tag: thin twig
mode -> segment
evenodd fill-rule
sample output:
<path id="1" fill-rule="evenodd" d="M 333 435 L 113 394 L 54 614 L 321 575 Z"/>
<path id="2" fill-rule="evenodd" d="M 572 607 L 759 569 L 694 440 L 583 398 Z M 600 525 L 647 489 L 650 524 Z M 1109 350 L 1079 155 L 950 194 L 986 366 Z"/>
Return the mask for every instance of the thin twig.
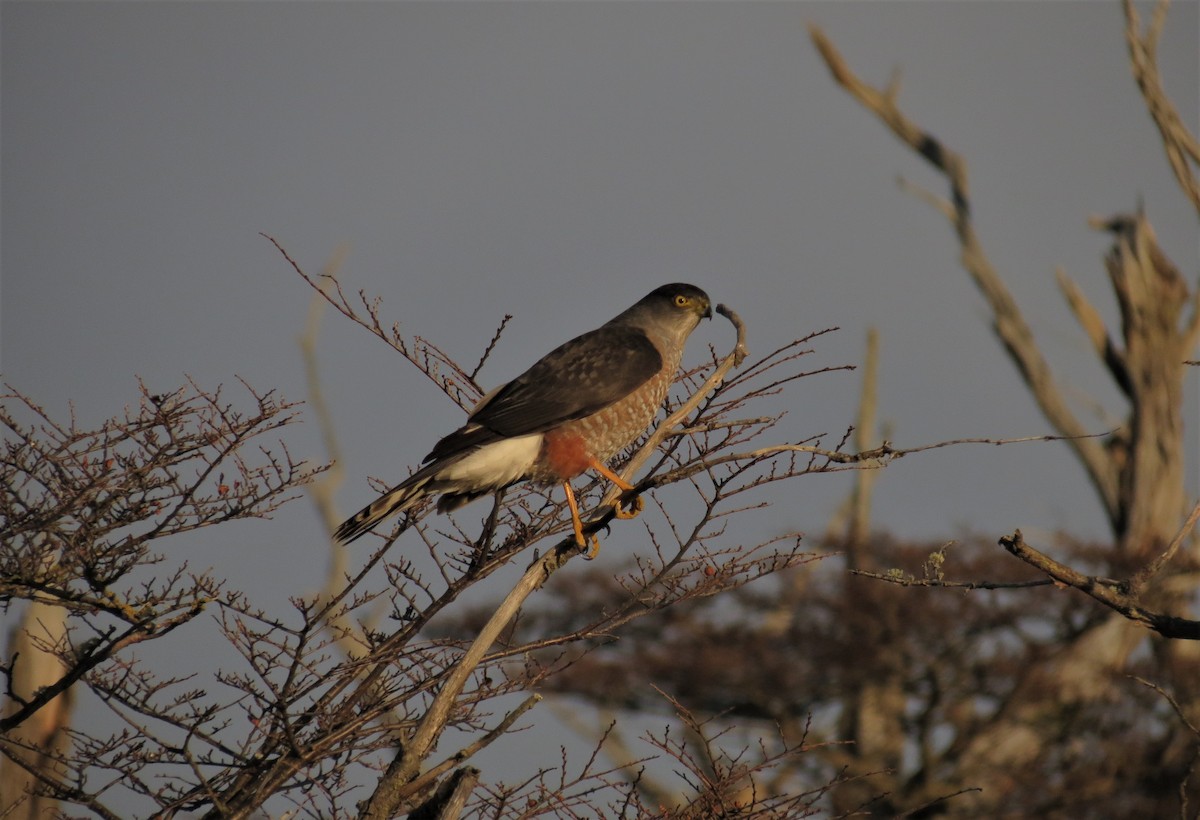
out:
<path id="1" fill-rule="evenodd" d="M 1164 552 L 1131 578 L 1128 584 L 1132 592 L 1137 592 L 1173 558 L 1189 535 L 1200 517 L 1200 500 L 1199 498 L 1188 516 Z"/>
<path id="2" fill-rule="evenodd" d="M 969 590 L 985 590 L 1018 589 L 1052 585 L 1055 581 L 1044 579 L 1010 582 L 974 581 L 967 582 L 949 581 L 930 578 L 920 578 L 884 572 L 876 572 L 852 569 L 849 574 L 870 578 L 906 587 L 955 588 Z"/>

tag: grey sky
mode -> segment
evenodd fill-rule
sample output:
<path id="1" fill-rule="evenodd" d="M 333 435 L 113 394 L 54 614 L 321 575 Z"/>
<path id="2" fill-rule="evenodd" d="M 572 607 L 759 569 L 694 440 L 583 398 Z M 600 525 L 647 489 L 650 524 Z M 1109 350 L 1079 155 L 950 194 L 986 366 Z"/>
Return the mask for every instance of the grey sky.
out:
<path id="1" fill-rule="evenodd" d="M 808 42 L 805 22 L 819 22 L 863 77 L 881 83 L 900 66 L 905 111 L 968 158 L 979 232 L 1084 416 L 1101 432 L 1109 421 L 1090 412 L 1088 395 L 1123 412 L 1052 284 L 1059 264 L 1113 317 L 1101 258 L 1107 238 L 1086 229 L 1085 218 L 1145 205 L 1165 247 L 1195 284 L 1196 219 L 1177 190 L 1128 70 L 1118 3 L 979 3 L 57 3 L 5 2 L 1 8 L 0 366 L 6 379 L 62 418 L 71 399 L 82 423 L 94 423 L 135 400 L 135 375 L 166 391 L 190 374 L 207 387 L 242 376 L 256 386 L 305 397 L 298 338 L 311 294 L 258 232 L 272 233 L 313 273 L 345 243 L 344 285 L 383 297 L 385 317 L 473 362 L 505 312 L 516 316 L 481 380 L 497 384 L 564 339 L 597 324 L 664 281 L 689 280 L 741 312 L 756 353 L 823 327 L 842 329 L 816 341 L 811 367 L 860 362 L 868 325 L 882 332 L 881 410 L 900 446 L 968 436 L 1012 437 L 1050 432 L 989 333 L 984 305 L 959 267 L 951 233 L 941 216 L 894 184 L 898 173 L 941 194 L 941 182 L 833 85 Z M 1103 537 L 1104 518 L 1064 445 L 951 448 L 896 463 L 877 485 L 876 525 L 916 537 L 1067 531 Z M 376 339 L 328 316 L 320 355 L 348 469 L 340 499 L 347 514 L 370 498 L 365 475 L 398 478 L 460 419 L 459 412 Z M 243 526 L 252 549 L 199 535 L 178 549 L 268 595 L 312 589 L 325 565 L 314 513 L 300 501 L 269 523 Z M 830 445 L 853 420 L 859 373 L 804 380 L 778 437 L 794 440 L 824 432 Z M 1172 8 L 1161 50 L 1162 72 L 1187 122 L 1197 123 L 1199 5 L 1185 1 Z M 814 477 L 776 509 L 774 526 L 820 532 L 848 486 L 843 477 Z M 730 329 L 718 319 L 693 336 L 692 361 L 704 343 L 728 347 Z M 288 438 L 293 452 L 323 459 L 312 424 Z M 601 557 L 627 555 L 618 535 Z M 1189 421 L 1199 418 L 1193 377 Z"/>

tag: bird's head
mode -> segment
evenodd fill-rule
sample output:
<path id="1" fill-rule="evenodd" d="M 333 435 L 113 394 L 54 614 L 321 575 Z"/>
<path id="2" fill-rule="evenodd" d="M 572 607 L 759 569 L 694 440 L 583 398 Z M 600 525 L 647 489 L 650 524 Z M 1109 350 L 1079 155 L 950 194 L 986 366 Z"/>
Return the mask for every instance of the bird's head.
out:
<path id="1" fill-rule="evenodd" d="M 692 327 L 702 318 L 712 318 L 711 302 L 707 294 L 696 286 L 685 283 L 672 283 L 657 288 L 641 300 L 641 304 L 653 305 L 655 310 L 659 310 L 668 315 L 694 316 Z"/>
<path id="2" fill-rule="evenodd" d="M 616 324 L 627 324 L 641 327 L 656 335 L 675 339 L 680 345 L 697 326 L 702 318 L 711 318 L 713 312 L 708 295 L 698 287 L 684 283 L 673 283 L 658 287 L 610 322 Z"/>

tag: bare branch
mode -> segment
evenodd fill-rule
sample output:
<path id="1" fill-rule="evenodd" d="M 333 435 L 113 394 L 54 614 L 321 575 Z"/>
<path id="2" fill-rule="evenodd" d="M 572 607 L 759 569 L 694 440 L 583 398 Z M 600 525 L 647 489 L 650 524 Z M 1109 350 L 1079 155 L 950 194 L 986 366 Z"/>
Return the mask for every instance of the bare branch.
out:
<path id="1" fill-rule="evenodd" d="M 465 767 L 458 770 L 449 778 L 439 786 L 435 794 L 426 802 L 409 814 L 409 820 L 457 820 L 477 782 L 481 771 L 473 767 Z"/>
<path id="2" fill-rule="evenodd" d="M 1198 500 L 1177 533 L 1162 554 L 1157 557 L 1135 575 L 1129 582 L 1131 592 L 1137 592 L 1142 589 L 1149 580 L 1160 572 L 1166 564 L 1174 558 L 1179 549 L 1188 538 L 1200 517 L 1200 500 Z"/>
<path id="3" fill-rule="evenodd" d="M 1190 640 L 1200 640 L 1200 621 L 1171 616 L 1145 609 L 1127 591 L 1128 585 L 1086 575 L 1058 562 L 1026 544 L 1019 530 L 1000 539 L 1000 544 L 1012 554 L 1043 572 L 1060 584 L 1076 588 L 1130 620 L 1154 630 L 1166 638 Z"/>
<path id="4" fill-rule="evenodd" d="M 347 297 L 336 278 L 324 274 L 316 278 L 311 277 L 274 237 L 260 232 L 263 237 L 273 244 L 297 274 L 325 300 L 340 313 L 366 330 L 403 356 L 439 387 L 452 400 L 463 410 L 474 404 L 484 394 L 472 376 L 441 349 L 421 337 L 406 338 L 400 331 L 398 323 L 386 329 L 380 316 L 381 299 L 368 299 L 365 293 L 358 293 L 359 308 Z"/>
<path id="5" fill-rule="evenodd" d="M 1048 364 L 1035 342 L 1033 334 L 1003 281 L 991 264 L 975 232 L 971 211 L 966 163 L 962 157 L 908 118 L 898 107 L 893 95 L 880 92 L 857 77 L 823 31 L 815 25 L 809 25 L 810 35 L 836 82 L 889 127 L 895 136 L 924 158 L 944 176 L 950 188 L 952 211 L 943 210 L 955 230 L 960 245 L 962 265 L 987 301 L 993 314 L 993 328 L 1050 424 L 1069 441 L 1100 495 L 1111 518 L 1116 518 L 1118 506 L 1117 472 L 1098 442 L 1091 439 L 1062 396 Z"/>
<path id="6" fill-rule="evenodd" d="M 509 314 L 505 314 L 492 338 L 489 342 L 476 365 L 469 374 L 470 378 L 474 380 L 483 367 L 493 351 L 507 325 L 513 317 Z"/>
<path id="7" fill-rule="evenodd" d="M 1124 352 L 1119 349 L 1112 336 L 1104 325 L 1099 313 L 1076 283 L 1068 277 L 1064 269 L 1058 268 L 1056 272 L 1056 280 L 1073 314 L 1090 341 L 1095 352 L 1104 363 L 1117 385 L 1126 397 L 1133 397 L 1133 387 Z"/>
<path id="8" fill-rule="evenodd" d="M 1132 0 L 1123 0 L 1122 6 L 1126 20 L 1125 34 L 1133 75 L 1151 116 L 1159 131 L 1168 160 L 1180 186 L 1200 215 L 1200 184 L 1194 166 L 1200 162 L 1200 143 L 1183 122 L 1177 110 L 1163 86 L 1157 63 L 1157 46 L 1169 4 L 1168 0 L 1161 0 L 1156 4 L 1151 22 L 1143 31 L 1139 16 Z"/>
<path id="9" fill-rule="evenodd" d="M 954 588 L 968 590 L 1020 589 L 1051 585 L 1056 582 L 1049 580 L 1040 580 L 1005 582 L 979 581 L 950 581 L 933 578 L 918 578 L 910 574 L 905 574 L 897 570 L 884 572 L 876 572 L 851 569 L 851 574 L 858 576 L 870 578 L 905 587 Z"/>
<path id="10" fill-rule="evenodd" d="M 411 783 L 412 793 L 419 793 L 450 769 L 466 760 L 505 734 L 521 716 L 542 701 L 542 695 L 534 694 L 525 699 L 517 708 L 508 713 L 496 727 L 461 749 L 441 763 L 432 767 Z"/>
<path id="11" fill-rule="evenodd" d="M 1156 692 L 1170 705 L 1185 727 L 1200 740 L 1200 728 L 1192 723 L 1188 715 L 1178 702 L 1175 697 L 1166 691 L 1159 685 L 1132 674 L 1131 679 Z"/>

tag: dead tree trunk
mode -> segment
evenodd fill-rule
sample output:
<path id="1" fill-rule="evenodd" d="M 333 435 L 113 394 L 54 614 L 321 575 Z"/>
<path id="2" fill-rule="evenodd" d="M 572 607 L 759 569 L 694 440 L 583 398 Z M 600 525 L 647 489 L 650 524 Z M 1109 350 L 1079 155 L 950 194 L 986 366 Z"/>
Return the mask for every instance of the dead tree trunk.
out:
<path id="1" fill-rule="evenodd" d="M 0 757 L 0 816 L 10 820 L 39 820 L 56 814 L 58 803 L 42 786 L 38 774 L 59 776 L 54 760 L 65 751 L 72 699 L 71 691 L 67 690 L 54 698 L 29 719 L 0 738 L 6 753 Z M 4 710 L 5 716 L 17 710 L 41 688 L 57 682 L 67 670 L 52 649 L 66 640 L 66 610 L 61 607 L 35 601 L 29 604 L 9 635 L 7 664 L 11 689 Z"/>
<path id="2" fill-rule="evenodd" d="M 1073 412 L 1006 284 L 991 264 L 974 229 L 966 165 L 963 158 L 911 120 L 898 108 L 895 88 L 879 90 L 858 79 L 822 32 L 814 28 L 811 36 L 837 83 L 883 122 L 902 141 L 942 173 L 951 189 L 947 198 L 928 196 L 956 230 L 963 266 L 990 305 L 994 331 L 1047 420 L 1059 434 L 1074 437 L 1070 443 L 1104 507 L 1113 533 L 1112 573 L 1125 578 L 1161 554 L 1186 516 L 1183 404 L 1185 374 L 1200 331 L 1200 291 L 1192 291 L 1159 246 L 1143 212 L 1092 223 L 1112 233 L 1115 241 L 1105 261 L 1122 320 L 1118 330 L 1107 329 L 1081 290 L 1060 271 L 1059 284 L 1100 359 L 1128 402 L 1122 426 L 1106 441 L 1083 437 L 1088 431 Z M 1147 633 L 1117 614 L 1086 631 L 1050 659 L 1025 671 L 1023 680 L 992 721 L 954 750 L 936 788 L 985 785 L 972 810 L 988 813 L 1004 804 L 1010 771 L 1035 759 L 1047 741 L 1043 734 L 1076 704 L 1105 697 Z M 1167 145 L 1168 156 L 1195 154 L 1195 138 L 1182 129 L 1157 81 L 1152 56 L 1163 14 L 1157 14 L 1151 31 L 1142 37 L 1131 5 L 1125 4 L 1135 75 Z M 1195 642 L 1176 641 L 1155 647 L 1168 656 L 1177 698 L 1194 720 L 1200 700 L 1200 669 Z M 1182 559 L 1171 576 L 1158 575 L 1144 592 L 1163 611 L 1178 610 L 1197 583 L 1180 575 Z M 1194 172 L 1184 163 L 1185 191 L 1196 189 Z M 1161 122 L 1179 126 L 1164 131 Z"/>

